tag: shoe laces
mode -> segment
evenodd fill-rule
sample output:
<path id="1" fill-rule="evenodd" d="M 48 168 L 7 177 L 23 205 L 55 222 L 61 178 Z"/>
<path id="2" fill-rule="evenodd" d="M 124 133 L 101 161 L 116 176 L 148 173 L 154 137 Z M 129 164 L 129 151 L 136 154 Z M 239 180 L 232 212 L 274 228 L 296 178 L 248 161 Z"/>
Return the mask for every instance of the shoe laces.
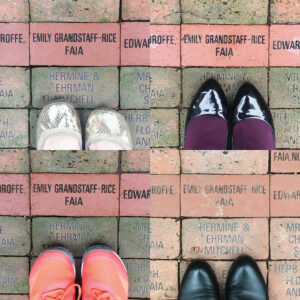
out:
<path id="1" fill-rule="evenodd" d="M 71 285 L 65 289 L 57 289 L 47 292 L 42 295 L 43 299 L 48 300 L 64 300 L 67 294 L 68 295 L 71 291 L 72 289 L 77 287 L 78 289 L 78 293 L 77 300 L 79 300 L 81 296 L 81 289 L 80 285 L 76 284 L 73 284 Z"/>
<path id="2" fill-rule="evenodd" d="M 100 290 L 95 288 L 93 288 L 91 289 L 91 293 L 95 298 L 97 300 L 116 300 L 114 296 L 109 293 L 110 292 Z"/>

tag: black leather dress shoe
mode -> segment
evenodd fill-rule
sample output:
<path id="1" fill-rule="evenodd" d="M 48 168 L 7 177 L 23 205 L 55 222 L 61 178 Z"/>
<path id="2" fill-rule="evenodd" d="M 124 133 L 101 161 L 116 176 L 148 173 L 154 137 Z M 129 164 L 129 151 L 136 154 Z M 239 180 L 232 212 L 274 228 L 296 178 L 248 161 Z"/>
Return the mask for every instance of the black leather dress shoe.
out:
<path id="1" fill-rule="evenodd" d="M 205 261 L 199 260 L 194 260 L 188 267 L 186 271 L 181 284 L 179 293 L 178 300 L 220 300 L 220 294 L 219 285 L 215 274 L 209 265 Z"/>
<path id="2" fill-rule="evenodd" d="M 268 294 L 266 284 L 257 264 L 251 257 L 247 256 L 242 256 L 235 261 L 231 267 L 228 274 L 226 285 L 226 300 L 268 300 Z"/>
<path id="3" fill-rule="evenodd" d="M 232 109 L 232 117 L 231 115 L 233 138 L 232 140 L 234 149 L 239 149 L 248 150 L 254 149 L 259 150 L 272 150 L 275 146 L 275 137 L 273 119 L 271 113 L 267 104 L 257 89 L 251 83 L 245 83 L 239 90 L 235 98 Z M 253 139 L 253 145 L 250 144 Z M 251 148 L 248 149 L 249 143 Z M 242 124 L 246 119 L 247 121 Z"/>

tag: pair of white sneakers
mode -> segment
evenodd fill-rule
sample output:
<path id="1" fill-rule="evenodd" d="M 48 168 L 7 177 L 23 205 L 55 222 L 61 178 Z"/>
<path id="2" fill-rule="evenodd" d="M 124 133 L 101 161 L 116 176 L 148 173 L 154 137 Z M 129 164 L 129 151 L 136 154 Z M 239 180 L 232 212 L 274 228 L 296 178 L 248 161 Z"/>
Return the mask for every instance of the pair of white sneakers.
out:
<path id="1" fill-rule="evenodd" d="M 79 118 L 75 109 L 71 104 L 61 101 L 57 101 L 45 106 L 42 110 L 39 116 L 37 126 L 37 150 L 81 150 L 83 144 L 81 127 Z M 132 136 L 128 125 L 124 117 L 116 111 L 111 109 L 95 109 L 90 115 L 86 123 L 85 130 L 85 150 L 133 150 Z"/>

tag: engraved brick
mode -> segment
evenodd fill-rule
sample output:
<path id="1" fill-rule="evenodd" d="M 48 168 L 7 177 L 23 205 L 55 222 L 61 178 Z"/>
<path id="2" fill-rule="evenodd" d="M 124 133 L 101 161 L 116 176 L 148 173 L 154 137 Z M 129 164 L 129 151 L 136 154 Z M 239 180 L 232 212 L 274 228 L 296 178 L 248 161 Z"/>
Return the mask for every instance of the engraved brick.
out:
<path id="1" fill-rule="evenodd" d="M 151 92 L 150 90 L 151 107 L 156 108 L 163 108 L 176 107 L 179 105 L 181 96 L 181 72 L 179 69 L 171 68 L 163 68 L 151 67 Z"/>
<path id="2" fill-rule="evenodd" d="M 139 218 L 121 218 L 120 223 L 119 243 L 121 256 L 127 258 L 141 258 L 164 259 L 173 259 L 177 258 L 179 254 L 180 244 L 179 238 L 180 224 L 173 219 Z M 162 235 L 161 230 L 163 228 L 169 233 L 166 235 Z"/>
<path id="3" fill-rule="evenodd" d="M 94 0 L 76 1 L 68 0 L 58 1 L 36 0 L 30 0 L 31 20 L 34 22 L 99 22 L 117 22 L 119 19 L 119 10 L 120 0 L 108 0 L 100 1 Z"/>
<path id="4" fill-rule="evenodd" d="M 0 148 L 21 148 L 28 147 L 28 111 L 25 109 L 0 109 Z"/>
<path id="5" fill-rule="evenodd" d="M 0 295 L 0 300 L 29 300 L 29 296 L 27 295 Z"/>
<path id="6" fill-rule="evenodd" d="M 13 256 L 21 256 L 28 255 L 30 251 L 30 221 L 24 218 L 10 217 L 3 216 L 5 217 L 0 217 L 0 238 L 1 242 L 0 255 Z"/>
<path id="7" fill-rule="evenodd" d="M 208 261 L 209 264 L 215 272 L 219 283 L 220 284 L 221 294 L 221 299 L 225 299 L 225 291 L 226 281 L 228 274 L 228 272 L 233 262 L 234 261 Z M 257 263 L 264 277 L 265 281 L 266 283 L 267 281 L 267 276 L 268 272 L 267 265 L 265 261 L 259 261 Z M 181 281 L 187 268 L 189 264 L 189 262 L 183 261 L 180 264 L 180 279 Z"/>
<path id="8" fill-rule="evenodd" d="M 31 38 L 30 43 L 31 65 L 38 65 L 77 66 L 119 66 L 120 45 L 119 41 L 120 37 L 120 25 L 117 23 L 76 23 L 68 24 L 62 23 L 31 23 Z M 69 38 L 71 33 L 73 38 L 78 40 L 70 45 Z M 86 33 L 83 37 L 82 33 Z"/>
<path id="9" fill-rule="evenodd" d="M 271 22 L 274 23 L 299 23 L 300 19 L 299 6 L 300 8 L 300 1 L 298 0 L 271 0 Z"/>
<path id="10" fill-rule="evenodd" d="M 183 80 L 182 84 L 183 98 L 183 106 L 188 107 L 190 106 L 195 95 L 203 83 L 207 80 L 211 78 L 216 79 L 221 85 L 225 93 L 227 99 L 229 103 L 233 103 L 233 101 L 239 88 L 240 88 L 245 81 L 248 81 L 255 85 L 267 102 L 268 96 L 268 72 L 266 68 L 188 68 L 183 70 Z"/>
<path id="11" fill-rule="evenodd" d="M 26 149 L 7 149 L 3 150 L 4 149 L 0 150 L 0 173 L 14 173 L 12 174 L 21 173 L 29 173 L 29 159 L 28 150 Z"/>
<path id="12" fill-rule="evenodd" d="M 300 38 L 300 25 L 272 25 L 270 29 L 270 66 L 300 66 L 300 61 L 299 54 L 300 52 L 298 43 Z"/>
<path id="13" fill-rule="evenodd" d="M 179 131 L 178 127 L 179 119 L 178 109 L 156 109 L 150 111 L 151 119 L 151 147 L 174 147 L 178 146 L 179 142 Z"/>
<path id="14" fill-rule="evenodd" d="M 268 15 L 268 0 L 257 0 L 250 2 L 246 0 L 228 1 L 211 0 L 207 2 L 203 2 L 198 0 L 181 0 L 182 10 L 182 19 L 184 23 L 192 23 L 225 24 L 266 24 Z"/>
<path id="15" fill-rule="evenodd" d="M 270 238 L 271 258 L 273 260 L 277 260 L 284 259 L 282 260 L 295 259 L 299 259 L 300 255 L 300 243 L 299 238 L 300 222 L 300 218 L 271 218 Z"/>
<path id="16" fill-rule="evenodd" d="M 296 172 L 300 173 L 300 151 L 295 150 L 291 150 L 281 151 L 277 150 L 279 151 L 272 151 L 271 154 L 271 172 L 276 173 L 289 173 Z"/>
<path id="17" fill-rule="evenodd" d="M 29 0 L 12 0 L 8 1 L 4 0 L 0 0 L 0 20 L 1 22 L 5 22 L 22 23 L 29 22 Z"/>
<path id="18" fill-rule="evenodd" d="M 133 138 L 133 146 L 134 150 L 145 150 L 150 148 L 150 114 L 149 110 L 122 110 L 124 111 L 120 111 L 120 112 L 125 118 L 128 123 L 129 127 L 130 127 Z"/>
<path id="19" fill-rule="evenodd" d="M 178 270 L 177 261 L 152 261 L 144 259 L 128 259 L 124 261 L 128 270 L 129 276 L 132 280 L 129 290 L 129 297 L 159 299 L 176 299 L 178 292 L 178 282 L 177 276 Z"/>
<path id="20" fill-rule="evenodd" d="M 2 23 L 0 26 L 0 32 L 5 35 L 3 40 L 1 40 L 0 45 L 1 43 L 0 52 L 0 66 L 29 66 L 29 24 L 22 23 L 22 24 L 13 23 L 7 24 Z"/>
<path id="21" fill-rule="evenodd" d="M 120 200 L 120 216 L 150 216 L 150 174 L 121 174 Z"/>
<path id="22" fill-rule="evenodd" d="M 180 0 L 170 0 L 162 1 L 158 0 L 154 0 L 150 2 L 150 18 L 151 24 L 180 24 L 181 22 L 180 9 Z"/>
<path id="23" fill-rule="evenodd" d="M 70 250 L 75 257 L 81 257 L 84 252 L 87 248 L 98 244 L 107 245 L 116 251 L 117 247 L 117 218 L 82 218 L 40 217 L 38 218 L 34 218 L 32 222 L 32 240 L 33 244 L 32 253 L 36 256 L 47 247 L 54 246 L 62 246 Z"/>
<path id="24" fill-rule="evenodd" d="M 83 175 L 75 174 L 31 174 L 31 209 L 33 215 L 43 215 L 86 216 L 117 216 L 119 209 L 118 196 L 119 198 L 119 175 L 115 174 L 87 174 Z"/>
<path id="25" fill-rule="evenodd" d="M 125 20 L 142 20 L 146 21 L 150 19 L 150 0 L 122 0 L 122 19 Z"/>
<path id="26" fill-rule="evenodd" d="M 225 67 L 264 67 L 268 66 L 268 26 L 247 26 L 243 25 L 239 26 L 201 25 L 182 25 L 181 35 L 182 39 L 182 66 L 202 66 Z M 239 43 L 221 44 L 219 40 L 219 35 L 223 36 L 234 35 L 238 35 Z M 202 52 L 202 56 L 198 54 Z M 199 37 L 199 36 L 201 36 L 201 42 Z M 215 42 L 217 38 L 217 44 Z"/>
<path id="27" fill-rule="evenodd" d="M 83 173 L 101 174 L 112 173 L 117 173 L 119 164 L 118 163 L 119 155 L 118 151 L 46 151 L 42 151 L 30 150 L 31 171 L 34 173 L 76 173 L 74 174 Z"/>
<path id="28" fill-rule="evenodd" d="M 269 254 L 268 237 L 269 228 L 267 218 L 255 219 L 188 219 L 182 221 L 182 229 L 183 259 L 194 259 L 198 258 L 205 259 L 214 259 L 218 260 L 223 259 L 234 259 L 243 254 L 251 255 L 255 259 L 267 259 Z"/>
<path id="29" fill-rule="evenodd" d="M 30 72 L 28 69 L 20 68 L 0 67 L 0 73 L 1 71 L 0 80 L 0 107 L 5 108 L 20 108 L 27 107 L 30 102 Z"/>
<path id="30" fill-rule="evenodd" d="M 180 174 L 180 152 L 176 149 L 160 148 L 162 149 L 152 149 L 150 153 L 151 169 L 150 167 L 151 173 L 152 174 Z"/>
<path id="31" fill-rule="evenodd" d="M 80 68 L 34 68 L 32 71 L 32 87 L 33 107 L 40 108 L 53 100 L 61 99 L 72 104 L 78 108 L 86 108 L 109 107 L 113 108 L 118 107 L 119 99 L 119 90 L 118 69 L 115 67 L 89 67 Z"/>
<path id="32" fill-rule="evenodd" d="M 300 179 L 300 175 L 292 175 L 287 174 L 283 175 L 271 175 L 271 187 L 270 194 L 271 204 L 270 202 L 271 208 L 271 216 L 282 217 L 287 217 L 291 216 L 296 217 L 300 217 L 300 207 L 299 209 L 300 191 L 299 185 Z"/>
<path id="33" fill-rule="evenodd" d="M 150 29 L 150 33 L 152 37 L 150 48 L 150 66 L 175 67 L 180 67 L 181 63 L 180 52 L 181 52 L 180 37 L 180 32 L 181 28 L 180 25 L 151 25 Z M 154 37 L 156 40 L 155 42 Z"/>
<path id="34" fill-rule="evenodd" d="M 300 267 L 300 261 L 269 261 L 269 284 L 268 282 L 269 289 L 269 295 L 270 299 L 274 300 L 289 299 L 299 299 L 299 286 L 298 282 Z"/>
<path id="35" fill-rule="evenodd" d="M 0 191 L 1 211 L 0 215 L 26 216 L 28 216 L 30 212 L 29 205 L 29 176 L 24 174 L 1 174 L 0 177 L 1 190 Z"/>
<path id="36" fill-rule="evenodd" d="M 180 217 L 180 175 L 151 175 L 150 179 L 151 183 L 151 217 Z"/>
<path id="37" fill-rule="evenodd" d="M 0 293 L 9 294 L 23 294 L 29 292 L 29 265 L 28 258 L 22 257 L 0 257 Z"/>
<path id="38" fill-rule="evenodd" d="M 191 151 L 183 150 L 181 153 L 181 163 L 182 173 L 190 173 L 213 174 L 268 174 L 268 161 L 269 155 L 268 151 L 243 151 L 239 150 L 231 151 L 207 151 L 201 150 Z"/>
<path id="39" fill-rule="evenodd" d="M 280 149 L 281 148 L 285 148 L 289 149 L 300 148 L 300 127 L 296 124 L 299 124 L 300 118 L 300 110 L 290 109 L 273 109 L 272 112 L 274 122 L 276 138 L 276 147 Z"/>
<path id="40" fill-rule="evenodd" d="M 122 151 L 121 170 L 124 173 L 130 173 L 134 172 L 143 173 L 149 173 L 150 171 L 150 158 L 149 151 L 145 150 L 138 150 L 134 151 Z"/>
<path id="41" fill-rule="evenodd" d="M 120 92 L 120 107 L 123 109 L 150 109 L 150 88 L 152 88 L 152 80 L 149 67 L 121 67 Z"/>
<path id="42" fill-rule="evenodd" d="M 242 175 L 244 176 L 236 175 L 227 176 L 219 175 L 191 175 L 185 174 L 181 176 L 181 212 L 182 216 L 197 217 L 201 217 L 205 216 L 210 217 L 269 217 L 269 179 L 268 175 Z"/>
<path id="43" fill-rule="evenodd" d="M 186 121 L 188 112 L 188 109 L 182 109 L 179 111 L 180 115 L 180 128 L 179 132 L 180 136 L 180 145 L 183 149 L 184 146 L 185 134 L 186 125 Z"/>
<path id="44" fill-rule="evenodd" d="M 300 93 L 299 95 L 300 89 L 300 68 L 270 68 L 270 104 L 269 102 L 271 108 L 300 108 Z"/>

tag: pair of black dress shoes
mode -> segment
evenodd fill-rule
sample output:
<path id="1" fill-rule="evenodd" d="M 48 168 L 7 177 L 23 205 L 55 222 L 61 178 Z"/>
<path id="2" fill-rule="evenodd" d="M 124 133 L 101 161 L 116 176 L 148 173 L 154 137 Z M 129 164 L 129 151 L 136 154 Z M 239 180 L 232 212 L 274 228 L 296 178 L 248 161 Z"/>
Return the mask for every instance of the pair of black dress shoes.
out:
<path id="1" fill-rule="evenodd" d="M 268 291 L 262 275 L 255 261 L 250 256 L 240 256 L 232 265 L 228 273 L 226 285 L 226 300 L 268 300 Z M 220 291 L 218 282 L 215 273 L 205 261 L 201 260 L 196 260 L 190 264 L 183 278 L 179 293 L 178 300 L 220 300 Z"/>
<path id="2" fill-rule="evenodd" d="M 274 126 L 272 116 L 267 104 L 257 89 L 249 83 L 244 83 L 237 93 L 232 107 L 230 109 L 223 90 L 217 81 L 210 79 L 203 84 L 195 96 L 190 107 L 187 117 L 186 126 L 184 148 L 186 150 L 223 150 L 232 148 L 238 150 L 271 150 L 275 149 L 275 141 Z"/>

